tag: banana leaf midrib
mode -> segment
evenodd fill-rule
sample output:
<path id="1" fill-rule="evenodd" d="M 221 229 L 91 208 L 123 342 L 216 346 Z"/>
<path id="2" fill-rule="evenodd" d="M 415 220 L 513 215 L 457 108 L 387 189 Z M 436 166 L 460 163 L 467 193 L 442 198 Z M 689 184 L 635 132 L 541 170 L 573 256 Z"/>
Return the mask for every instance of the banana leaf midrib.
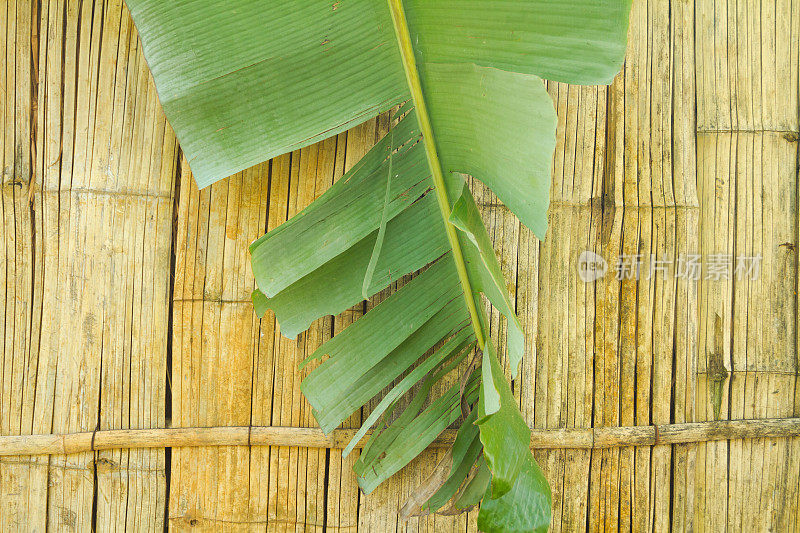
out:
<path id="1" fill-rule="evenodd" d="M 416 112 L 416 116 L 422 133 L 423 141 L 435 188 L 435 192 L 453 257 L 464 294 L 465 301 L 476 337 L 479 350 L 483 350 L 485 346 L 485 339 L 478 313 L 473 290 L 466 267 L 464 257 L 455 227 L 450 221 L 451 210 L 441 164 L 436 148 L 435 139 L 423 92 L 410 34 L 403 6 L 402 0 L 388 0 L 403 65 Z"/>

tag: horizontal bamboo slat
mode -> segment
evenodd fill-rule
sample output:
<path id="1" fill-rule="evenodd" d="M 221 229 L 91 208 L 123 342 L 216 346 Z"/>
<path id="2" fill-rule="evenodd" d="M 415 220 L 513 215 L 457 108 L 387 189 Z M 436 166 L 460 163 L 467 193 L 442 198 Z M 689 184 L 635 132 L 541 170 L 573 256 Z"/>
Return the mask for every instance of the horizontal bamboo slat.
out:
<path id="1" fill-rule="evenodd" d="M 101 450 L 178 447 L 227 446 L 288 446 L 310 448 L 344 449 L 356 433 L 356 429 L 336 429 L 327 436 L 320 429 L 303 427 L 240 427 L 130 429 L 75 433 L 10 436 L 0 436 L 0 456 L 59 454 L 70 454 Z M 639 426 L 551 429 L 531 429 L 531 449 L 590 449 L 681 444 L 713 441 L 761 438 L 775 438 L 800 436 L 800 418 L 775 418 Z M 437 449 L 453 444 L 457 430 L 447 430 L 431 445 Z M 355 447 L 359 449 L 365 445 L 371 433 L 367 433 Z"/>

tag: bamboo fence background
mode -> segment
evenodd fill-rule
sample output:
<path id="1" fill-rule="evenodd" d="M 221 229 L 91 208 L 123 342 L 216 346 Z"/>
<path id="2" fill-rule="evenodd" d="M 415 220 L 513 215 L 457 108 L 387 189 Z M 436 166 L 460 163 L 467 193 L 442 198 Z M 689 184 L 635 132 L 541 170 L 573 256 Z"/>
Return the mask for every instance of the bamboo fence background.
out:
<path id="1" fill-rule="evenodd" d="M 0 114 L 2 125 L 2 298 L 0 389 L 0 435 L 85 433 L 82 448 L 50 448 L 45 455 L 0 456 L 0 531 L 176 529 L 302 531 L 474 531 L 476 514 L 416 518 L 398 525 L 396 511 L 443 451 L 432 449 L 369 496 L 359 494 L 348 458 L 321 438 L 304 440 L 300 432 L 275 442 L 321 446 L 253 446 L 251 426 L 316 427 L 309 408 L 299 393 L 299 360 L 386 295 L 334 318 L 322 319 L 294 342 L 281 337 L 272 316 L 257 321 L 248 298 L 253 285 L 246 245 L 299 211 L 339 178 L 389 127 L 385 115 L 304 150 L 286 154 L 199 192 L 159 104 L 131 19 L 121 0 L 5 0 L 0 9 Z M 800 438 L 796 429 L 749 434 L 691 424 L 692 440 L 659 440 L 659 428 L 714 420 L 715 406 L 722 420 L 800 417 L 798 338 L 798 173 L 800 125 L 800 0 L 634 0 L 626 67 L 610 88 L 548 84 L 559 115 L 548 240 L 541 244 L 481 187 L 476 192 L 531 345 L 513 389 L 534 432 L 563 440 L 563 447 L 534 450 L 554 490 L 553 530 L 800 531 Z M 587 285 L 577 277 L 577 255 L 590 249 L 613 261 L 619 254 L 762 254 L 761 277 L 752 281 L 686 281 L 671 274 L 619 281 L 612 274 Z M 236 446 L 103 449 L 110 430 L 205 427 L 235 425 Z M 611 447 L 591 447 L 603 430 L 618 439 Z M 504 333 L 495 313 L 491 325 L 502 340 Z M 358 412 L 344 428 L 359 427 Z"/>

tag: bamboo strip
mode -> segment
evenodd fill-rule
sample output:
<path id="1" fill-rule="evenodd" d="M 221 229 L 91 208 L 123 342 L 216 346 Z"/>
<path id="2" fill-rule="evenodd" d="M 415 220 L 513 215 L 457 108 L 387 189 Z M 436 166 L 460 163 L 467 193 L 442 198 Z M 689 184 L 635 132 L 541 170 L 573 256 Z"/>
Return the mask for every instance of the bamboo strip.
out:
<path id="1" fill-rule="evenodd" d="M 82 433 L 0 436 L 0 456 L 59 454 L 73 454 L 95 450 L 214 446 L 290 446 L 297 447 L 343 449 L 356 433 L 357 429 L 337 429 L 327 436 L 319 428 L 290 427 L 210 427 L 104 430 Z M 558 429 L 531 429 L 531 449 L 593 449 L 692 443 L 725 440 L 791 437 L 800 436 L 800 418 L 774 418 L 641 426 Z M 446 430 L 431 446 L 439 448 L 452 444 L 456 435 L 456 430 Z M 369 437 L 368 433 L 356 447 L 361 449 Z"/>

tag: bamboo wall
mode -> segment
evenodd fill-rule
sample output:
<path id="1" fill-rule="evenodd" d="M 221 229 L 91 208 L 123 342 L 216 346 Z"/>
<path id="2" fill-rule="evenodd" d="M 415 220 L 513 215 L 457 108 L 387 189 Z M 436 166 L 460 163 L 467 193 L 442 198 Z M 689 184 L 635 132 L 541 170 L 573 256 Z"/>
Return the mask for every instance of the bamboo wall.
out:
<path id="1" fill-rule="evenodd" d="M 548 239 L 542 244 L 480 185 L 476 193 L 531 345 L 513 389 L 532 428 L 577 428 L 671 424 L 721 419 L 800 417 L 798 338 L 798 163 L 800 128 L 800 0 L 634 0 L 626 67 L 610 88 L 548 84 L 559 116 Z M 0 10 L 0 113 L 2 124 L 2 293 L 0 297 L 0 435 L 88 432 L 109 429 L 215 426 L 316 426 L 299 388 L 298 361 L 385 295 L 335 318 L 322 319 L 294 342 L 281 337 L 272 315 L 256 320 L 249 298 L 253 285 L 246 245 L 301 210 L 343 174 L 389 127 L 385 116 L 336 137 L 264 163 L 199 192 L 163 114 L 131 20 L 121 0 L 4 0 Z M 436 462 L 437 451 L 428 452 L 369 496 L 360 495 L 348 459 L 338 449 L 279 446 L 219 446 L 200 448 L 117 449 L 65 455 L 0 456 L 0 531 L 163 529 L 308 531 L 474 531 L 476 514 L 419 518 L 398 525 L 397 508 Z M 553 531 L 800 531 L 800 436 L 635 446 L 534 451 L 553 488 Z M 612 260 L 621 254 L 762 256 L 760 277 L 754 280 L 685 280 L 668 273 L 618 281 L 612 273 L 592 284 L 577 276 L 577 259 L 587 249 Z M 359 413 L 346 426 L 359 427 Z M 502 328 L 495 313 L 491 328 Z"/>

